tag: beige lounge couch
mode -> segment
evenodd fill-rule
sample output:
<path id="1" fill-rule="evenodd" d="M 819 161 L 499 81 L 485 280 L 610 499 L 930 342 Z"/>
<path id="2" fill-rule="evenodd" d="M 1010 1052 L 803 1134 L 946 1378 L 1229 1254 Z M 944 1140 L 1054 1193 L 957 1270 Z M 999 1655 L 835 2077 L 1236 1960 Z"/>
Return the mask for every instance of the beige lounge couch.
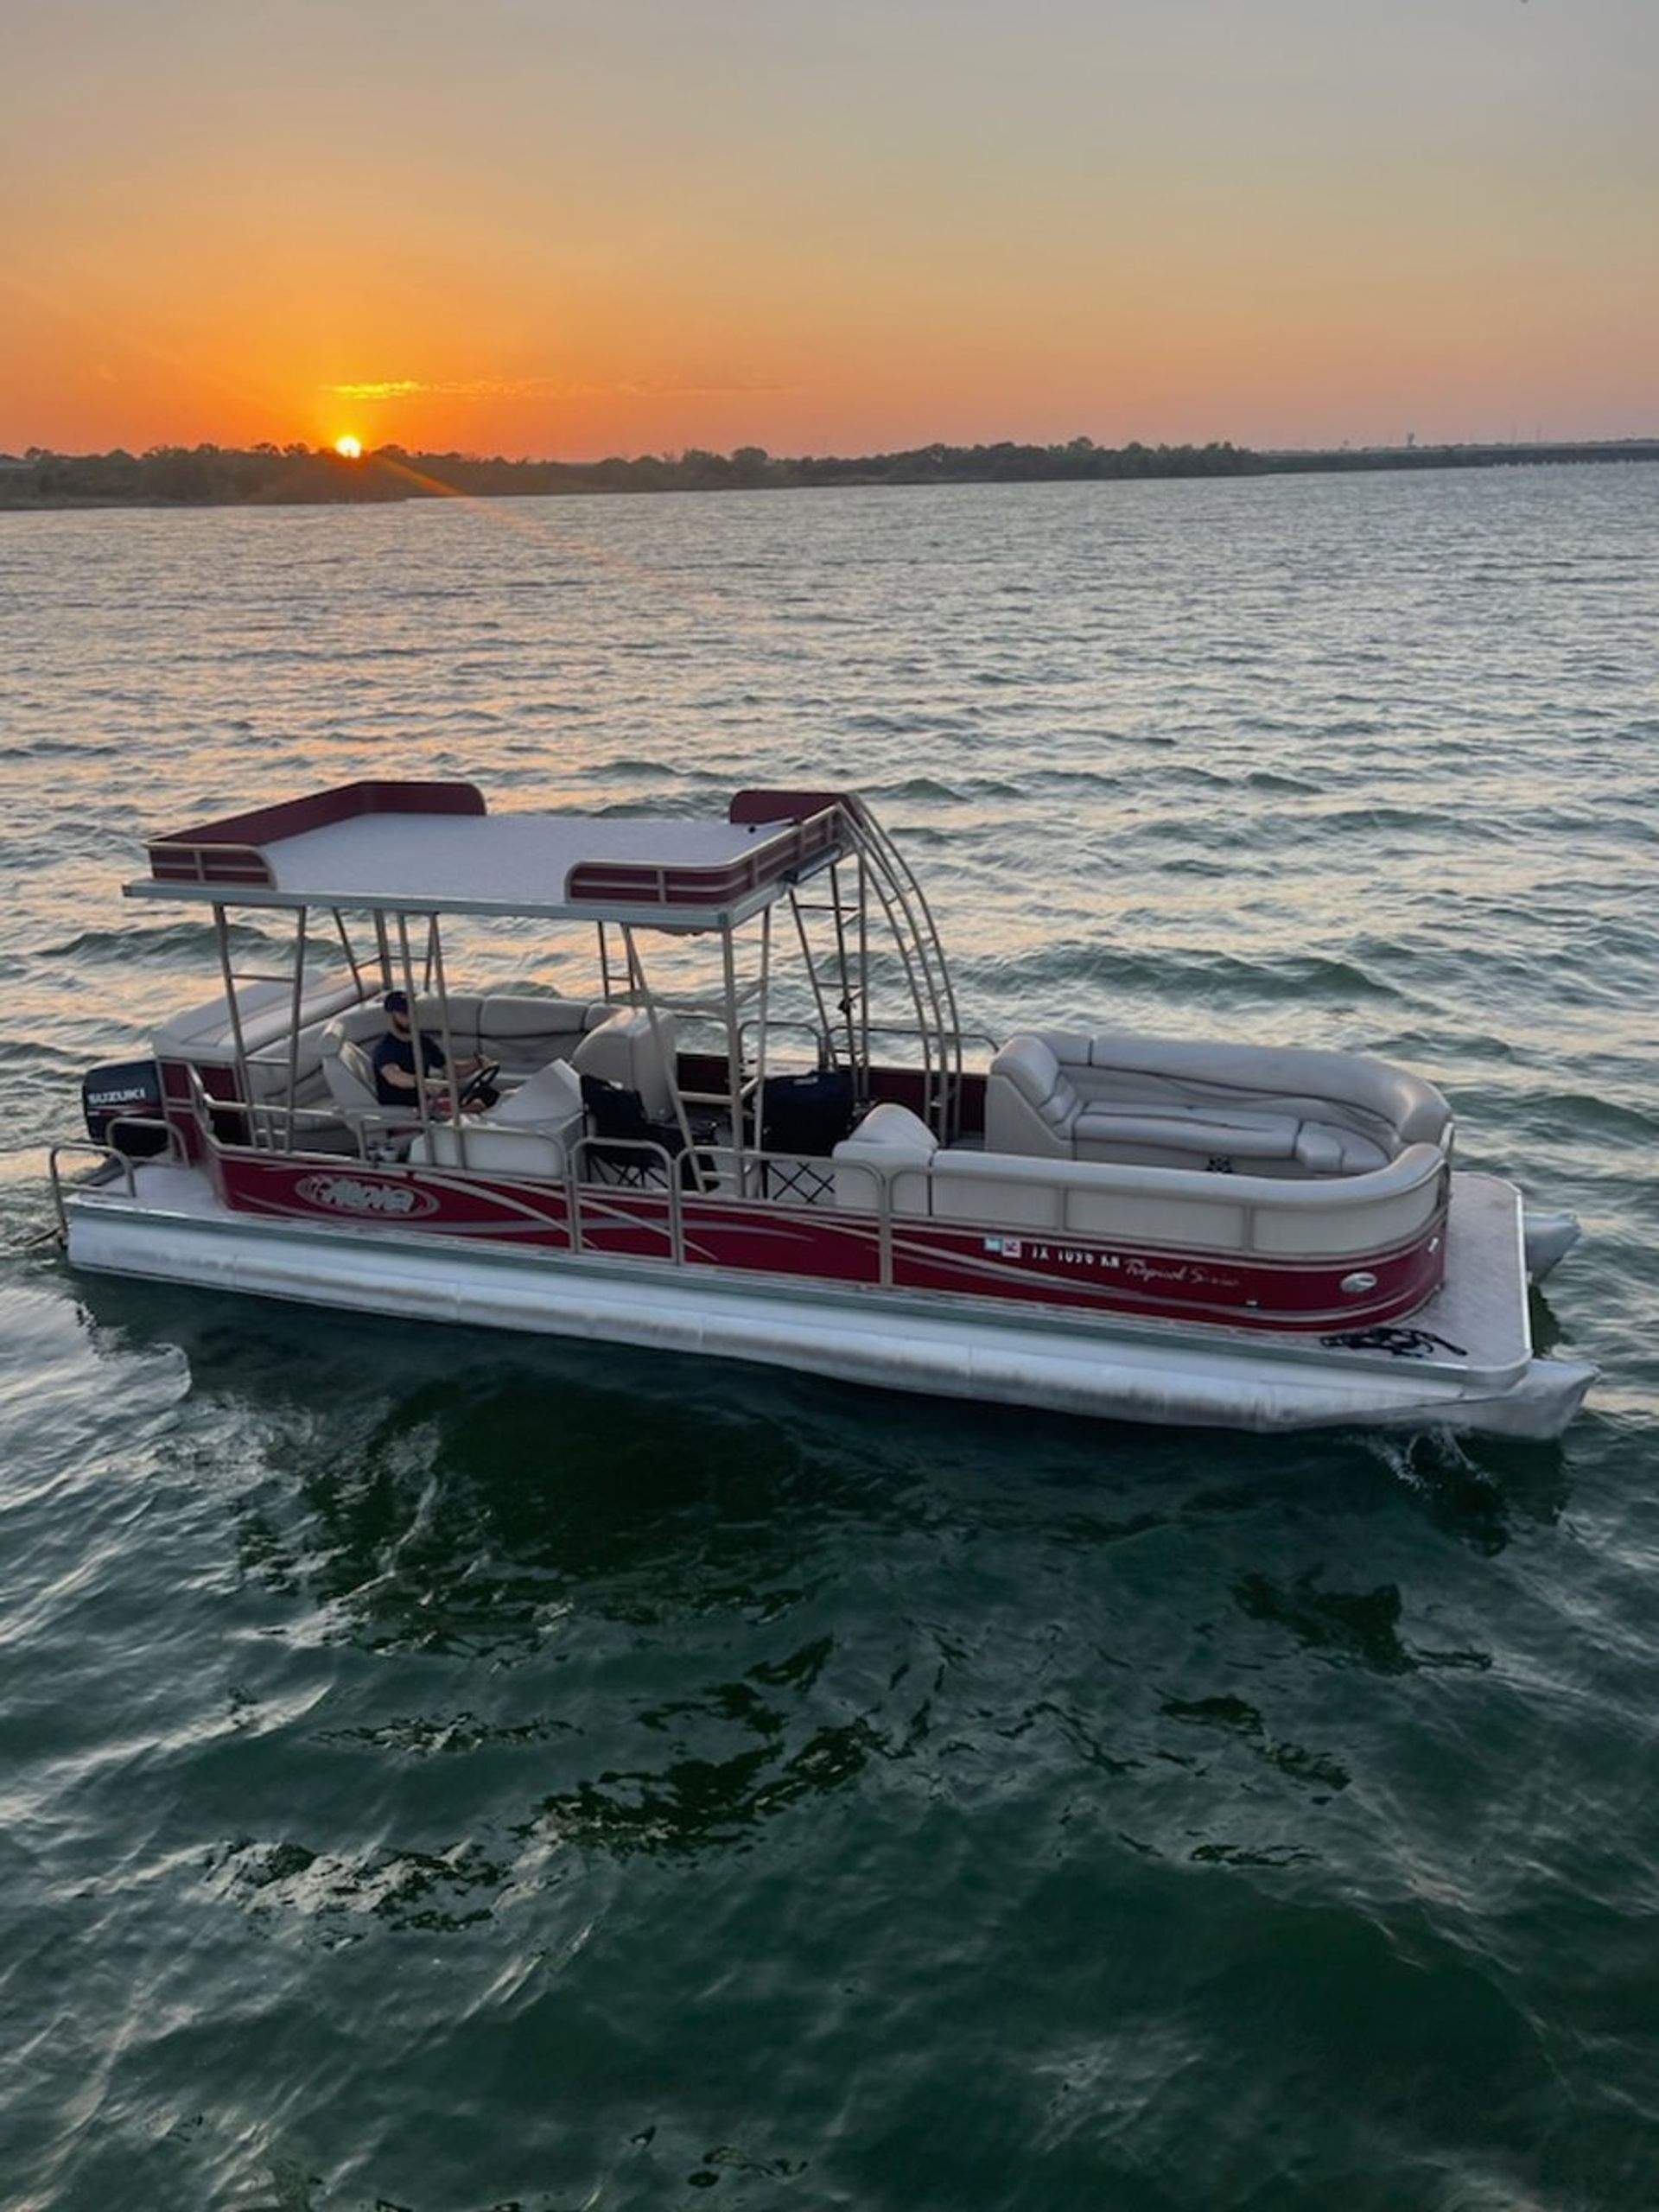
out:
<path id="1" fill-rule="evenodd" d="M 928 1127 L 902 1105 L 880 1103 L 833 1153 L 835 1201 L 838 1208 L 982 1225 L 988 1230 L 1109 1238 L 1138 1245 L 1226 1253 L 1325 1257 L 1373 1255 L 1414 1236 L 1432 1221 L 1442 1200 L 1446 1158 L 1438 1144 L 1414 1141 L 1377 1169 L 1317 1179 L 1065 1158 L 941 1148 Z"/>
<path id="2" fill-rule="evenodd" d="M 1110 1032 L 1090 1037 L 1046 1031 L 1011 1038 L 991 1062 L 986 1090 L 985 1150 L 1022 1156 L 1258 1173 L 1276 1178 L 1348 1177 L 1379 1170 L 1416 1143 L 1450 1150 L 1452 1116 L 1434 1087 L 1405 1071 L 1363 1056 L 1300 1049 L 1186 1042 Z"/>
<path id="3" fill-rule="evenodd" d="M 618 1011 L 604 1001 L 586 1001 L 545 995 L 502 993 L 484 995 L 456 994 L 447 1000 L 449 1032 L 456 1058 L 477 1056 L 499 1064 L 508 1078 L 531 1073 L 554 1060 L 571 1058 L 585 1035 Z M 442 1010 L 436 998 L 422 995 L 416 1001 L 417 1026 L 442 1039 Z M 385 1020 L 377 1001 L 371 1009 L 378 1026 Z"/>

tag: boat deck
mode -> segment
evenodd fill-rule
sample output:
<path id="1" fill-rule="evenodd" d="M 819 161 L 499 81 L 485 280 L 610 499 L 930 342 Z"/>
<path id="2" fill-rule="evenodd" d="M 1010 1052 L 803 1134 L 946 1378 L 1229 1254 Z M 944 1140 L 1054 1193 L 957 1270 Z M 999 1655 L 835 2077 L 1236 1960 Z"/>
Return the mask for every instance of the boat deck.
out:
<path id="1" fill-rule="evenodd" d="M 1454 1173 L 1446 1230 L 1446 1268 L 1441 1285 L 1427 1303 L 1394 1329 L 1373 1332 L 1382 1338 L 1414 1333 L 1427 1339 L 1410 1354 L 1414 1363 L 1454 1372 L 1493 1375 L 1512 1370 L 1532 1353 L 1520 1195 L 1513 1185 L 1496 1177 L 1470 1173 Z"/>

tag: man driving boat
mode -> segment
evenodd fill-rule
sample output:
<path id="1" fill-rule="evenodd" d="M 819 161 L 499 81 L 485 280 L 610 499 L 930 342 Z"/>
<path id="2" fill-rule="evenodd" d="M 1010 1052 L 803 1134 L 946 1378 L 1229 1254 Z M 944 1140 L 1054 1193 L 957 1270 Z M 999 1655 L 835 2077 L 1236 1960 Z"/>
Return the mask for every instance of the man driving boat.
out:
<path id="1" fill-rule="evenodd" d="M 370 1055 L 378 1100 L 384 1105 L 412 1104 L 416 1090 L 416 1041 L 408 996 L 400 988 L 387 992 L 382 1003 L 388 1027 Z M 460 1089 L 459 1103 L 463 1112 L 481 1112 L 500 1095 L 491 1083 L 474 1084 L 486 1065 L 480 1056 L 458 1057 L 452 1074 Z M 451 1112 L 451 1098 L 448 1088 L 431 1089 L 430 1077 L 449 1072 L 443 1049 L 429 1031 L 419 1032 L 422 1075 L 428 1080 L 428 1110 L 442 1118 Z"/>

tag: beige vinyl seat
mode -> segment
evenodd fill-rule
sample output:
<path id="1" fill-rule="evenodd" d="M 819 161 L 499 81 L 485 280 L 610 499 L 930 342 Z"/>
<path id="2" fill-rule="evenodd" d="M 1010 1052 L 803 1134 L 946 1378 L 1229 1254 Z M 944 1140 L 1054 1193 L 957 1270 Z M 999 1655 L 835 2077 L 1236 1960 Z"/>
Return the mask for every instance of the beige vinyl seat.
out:
<path id="1" fill-rule="evenodd" d="M 1297 1176 L 1350 1176 L 1381 1169 L 1410 1141 L 1437 1141 L 1449 1126 L 1450 1114 L 1433 1088 L 1382 1063 L 1299 1049 L 1235 1046 L 1106 1035 L 1092 1038 L 1045 1032 L 1012 1037 L 991 1061 L 986 1095 L 985 1150 L 1040 1158 L 1117 1160 L 1168 1166 L 1236 1166 L 1239 1172 Z"/>
<path id="2" fill-rule="evenodd" d="M 973 1224 L 995 1236 L 983 1247 L 988 1255 L 1015 1256 L 1025 1236 L 1122 1239 L 1137 1245 L 1235 1254 L 1246 1251 L 1307 1258 L 1372 1254 L 1425 1233 L 1442 1202 L 1443 1154 L 1436 1141 L 1418 1138 L 1384 1166 L 1349 1174 L 1286 1177 L 1275 1160 L 1269 1172 L 1211 1173 L 1202 1162 L 1185 1169 L 1115 1161 L 940 1147 L 925 1123 L 899 1104 L 879 1103 L 834 1153 L 835 1204 L 851 1211 Z M 1433 1130 L 1433 1114 L 1427 1100 L 1413 1100 Z"/>
<path id="3" fill-rule="evenodd" d="M 639 1007 L 618 1009 L 585 1035 L 570 1057 L 578 1077 L 586 1076 L 636 1094 L 646 1119 L 655 1122 L 668 1121 L 676 1114 L 677 1030 L 672 1014 Z"/>
<path id="4" fill-rule="evenodd" d="M 940 1153 L 936 1135 L 918 1116 L 899 1103 L 886 1101 L 874 1105 L 852 1133 L 833 1148 L 834 1199 L 838 1208 L 874 1211 L 880 1205 L 884 1187 L 891 1211 L 925 1216 L 931 1210 L 929 1170 Z"/>
<path id="5" fill-rule="evenodd" d="M 361 1151 L 372 1146 L 398 1144 L 419 1122 L 416 1108 L 389 1107 L 379 1100 L 366 1043 L 384 1032 L 385 1018 L 378 1007 L 359 1007 L 323 1023 L 316 1040 L 321 1071 L 331 1104 L 352 1132 Z"/>
<path id="6" fill-rule="evenodd" d="M 571 1064 L 580 1083 L 589 1140 L 582 1154 L 584 1173 L 600 1180 L 650 1187 L 662 1181 L 686 1151 L 687 1135 L 677 1085 L 677 1027 L 671 1014 L 639 1007 L 617 1010 L 585 1036 L 572 1055 Z"/>
<path id="7" fill-rule="evenodd" d="M 508 1081 L 531 1075 L 554 1058 L 568 1058 L 586 1033 L 616 1010 L 605 1001 L 568 999 L 543 992 L 478 994 L 453 992 L 446 1001 L 424 994 L 415 1001 L 418 1026 L 446 1044 L 458 1060 L 472 1056 L 499 1064 Z"/>
<path id="8" fill-rule="evenodd" d="M 324 1032 L 321 1060 L 329 1094 L 338 1109 L 351 1116 L 378 1106 L 372 1065 L 367 1053 L 354 1041 L 340 1033 L 338 1023 L 329 1023 Z"/>

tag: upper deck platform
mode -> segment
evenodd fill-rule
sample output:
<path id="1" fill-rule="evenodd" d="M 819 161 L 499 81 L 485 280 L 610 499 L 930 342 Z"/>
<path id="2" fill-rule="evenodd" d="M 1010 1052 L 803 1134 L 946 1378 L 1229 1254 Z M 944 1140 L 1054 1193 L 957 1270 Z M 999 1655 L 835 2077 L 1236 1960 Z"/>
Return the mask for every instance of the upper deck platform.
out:
<path id="1" fill-rule="evenodd" d="M 849 846 L 849 829 L 836 793 L 747 791 L 734 796 L 724 818 L 704 820 L 528 813 L 490 815 L 482 794 L 469 783 L 362 782 L 309 795 L 149 841 L 150 875 L 126 886 L 129 895 L 244 906 L 502 915 L 626 923 L 677 931 L 730 929 L 750 918 Z"/>

